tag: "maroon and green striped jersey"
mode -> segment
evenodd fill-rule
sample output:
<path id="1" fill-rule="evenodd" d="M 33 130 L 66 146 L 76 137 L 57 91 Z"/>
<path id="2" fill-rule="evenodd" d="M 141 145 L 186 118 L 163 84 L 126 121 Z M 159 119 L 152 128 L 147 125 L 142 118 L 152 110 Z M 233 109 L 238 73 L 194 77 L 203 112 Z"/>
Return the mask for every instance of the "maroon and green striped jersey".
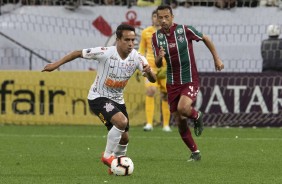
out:
<path id="1" fill-rule="evenodd" d="M 184 84 L 190 82 L 198 83 L 198 74 L 193 49 L 193 40 L 198 41 L 203 39 L 203 34 L 195 29 L 194 27 L 190 26 L 183 25 L 173 24 L 170 29 L 170 33 L 166 33 L 161 29 L 154 33 L 152 39 L 152 44 L 154 51 L 155 56 L 157 56 L 159 52 L 160 47 L 162 46 L 166 52 L 165 59 L 167 63 L 167 84 Z"/>

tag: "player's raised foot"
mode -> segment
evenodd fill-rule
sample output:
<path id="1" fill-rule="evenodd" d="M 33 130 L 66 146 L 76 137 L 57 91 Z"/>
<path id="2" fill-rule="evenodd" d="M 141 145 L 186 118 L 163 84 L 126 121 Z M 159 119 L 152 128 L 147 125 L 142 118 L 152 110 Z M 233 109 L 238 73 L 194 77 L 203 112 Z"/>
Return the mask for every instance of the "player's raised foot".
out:
<path id="1" fill-rule="evenodd" d="M 152 131 L 153 130 L 153 126 L 150 124 L 146 124 L 143 128 L 144 131 Z"/>
<path id="2" fill-rule="evenodd" d="M 111 167 L 111 165 L 112 161 L 116 158 L 112 155 L 108 158 L 105 158 L 103 155 L 105 154 L 102 154 L 102 156 L 101 161 L 106 165 L 109 167 Z"/>
<path id="3" fill-rule="evenodd" d="M 188 162 L 199 161 L 201 160 L 201 155 L 199 151 L 197 152 L 192 152 L 192 153 L 189 159 L 188 158 Z"/>
<path id="4" fill-rule="evenodd" d="M 200 136 L 202 133 L 204 128 L 203 119 L 203 114 L 200 110 L 198 113 L 198 117 L 195 121 L 194 119 L 194 132 L 196 136 Z"/>
<path id="5" fill-rule="evenodd" d="M 171 128 L 168 126 L 164 126 L 162 130 L 165 132 L 172 132 Z"/>

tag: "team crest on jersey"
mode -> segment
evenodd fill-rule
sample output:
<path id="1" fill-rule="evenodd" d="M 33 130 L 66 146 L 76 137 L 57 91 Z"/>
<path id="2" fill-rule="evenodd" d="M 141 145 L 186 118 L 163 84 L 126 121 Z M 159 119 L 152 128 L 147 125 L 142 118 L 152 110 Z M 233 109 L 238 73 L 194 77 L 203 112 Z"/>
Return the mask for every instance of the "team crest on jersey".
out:
<path id="1" fill-rule="evenodd" d="M 126 70 L 129 74 L 130 73 L 134 71 L 134 67 L 135 67 L 134 63 L 128 63 L 126 66 Z"/>
<path id="2" fill-rule="evenodd" d="M 161 33 L 159 33 L 158 36 L 159 39 L 161 39 L 165 36 Z"/>
<path id="3" fill-rule="evenodd" d="M 114 106 L 110 103 L 106 103 L 106 105 L 104 107 L 108 113 L 109 112 L 112 111 L 114 108 Z"/>
<path id="4" fill-rule="evenodd" d="M 176 30 L 178 34 L 183 34 L 184 31 L 183 28 L 179 28 Z"/>
<path id="5" fill-rule="evenodd" d="M 177 40 L 181 42 L 182 44 L 184 40 L 184 36 L 182 35 L 178 35 L 177 38 Z"/>

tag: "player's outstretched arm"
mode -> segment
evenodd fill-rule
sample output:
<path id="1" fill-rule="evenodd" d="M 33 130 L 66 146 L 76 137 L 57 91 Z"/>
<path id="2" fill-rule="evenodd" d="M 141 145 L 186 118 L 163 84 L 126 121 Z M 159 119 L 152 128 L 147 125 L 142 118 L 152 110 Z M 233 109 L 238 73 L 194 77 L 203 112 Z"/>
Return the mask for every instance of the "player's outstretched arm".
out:
<path id="1" fill-rule="evenodd" d="M 46 65 L 42 71 L 43 72 L 50 72 L 58 68 L 62 65 L 73 60 L 77 58 L 82 57 L 82 50 L 78 50 L 80 51 L 74 51 L 68 54 L 59 60 L 57 61 Z"/>
<path id="2" fill-rule="evenodd" d="M 207 46 L 211 53 L 213 57 L 214 61 L 214 63 L 216 71 L 222 71 L 220 70 L 224 69 L 224 65 L 220 58 L 219 57 L 216 50 L 214 45 L 213 43 L 207 35 L 203 35 L 203 40 L 206 46 Z"/>

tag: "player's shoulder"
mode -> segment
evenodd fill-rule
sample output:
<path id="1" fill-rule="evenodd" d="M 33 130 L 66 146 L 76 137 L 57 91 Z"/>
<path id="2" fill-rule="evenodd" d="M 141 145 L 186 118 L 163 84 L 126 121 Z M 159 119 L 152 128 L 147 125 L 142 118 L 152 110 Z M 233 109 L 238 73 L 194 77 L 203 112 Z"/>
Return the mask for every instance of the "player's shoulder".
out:
<path id="1" fill-rule="evenodd" d="M 116 52 L 116 46 L 111 46 L 107 47 L 100 47 L 102 53 L 103 51 L 105 54 L 110 53 L 111 54 L 115 52 Z"/>
<path id="2" fill-rule="evenodd" d="M 182 28 L 186 29 L 190 29 L 194 27 L 193 26 L 185 24 L 175 24 L 176 29 Z"/>
<path id="3" fill-rule="evenodd" d="M 97 46 L 99 47 L 96 47 L 92 48 L 96 51 L 106 52 L 111 50 L 111 46 L 109 47 Z M 89 50 L 89 49 L 88 48 L 88 50 Z"/>
<path id="4" fill-rule="evenodd" d="M 156 30 L 151 34 L 154 36 L 162 32 L 160 31 L 162 30 Z"/>
<path id="5" fill-rule="evenodd" d="M 140 53 L 135 49 L 133 49 L 130 54 L 131 57 L 137 57 Z"/>
<path id="6" fill-rule="evenodd" d="M 133 49 L 131 53 L 130 52 L 130 57 L 136 59 L 145 57 L 141 54 L 141 53 L 134 49 Z"/>
<path id="7" fill-rule="evenodd" d="M 155 29 L 154 28 L 153 26 L 149 26 L 144 29 L 142 30 L 145 32 L 147 32 Z"/>
<path id="8" fill-rule="evenodd" d="M 188 30 L 193 32 L 197 31 L 195 27 L 191 25 L 184 25 L 184 27 Z"/>

